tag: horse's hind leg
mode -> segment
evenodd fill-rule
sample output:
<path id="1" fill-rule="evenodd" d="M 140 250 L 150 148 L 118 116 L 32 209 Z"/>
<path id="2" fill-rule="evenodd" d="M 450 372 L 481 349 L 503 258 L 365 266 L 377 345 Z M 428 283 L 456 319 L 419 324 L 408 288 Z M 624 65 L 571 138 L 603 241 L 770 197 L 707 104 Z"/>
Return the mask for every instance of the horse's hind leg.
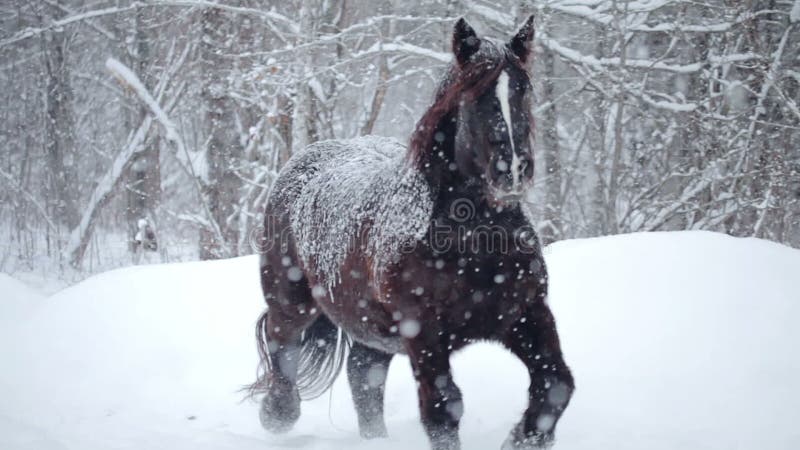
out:
<path id="1" fill-rule="evenodd" d="M 360 435 L 368 439 L 388 436 L 383 413 L 385 384 L 388 368 L 393 356 L 371 348 L 357 342 L 353 342 L 347 361 L 347 368 L 348 378 L 358 418 Z"/>
<path id="2" fill-rule="evenodd" d="M 504 343 L 528 368 L 531 380 L 529 390 L 529 405 L 521 421 L 512 431 L 502 449 L 536 449 L 549 448 L 553 444 L 555 426 L 570 400 L 574 387 L 574 382 L 570 371 L 563 359 L 554 319 L 547 305 L 541 302 L 528 306 L 525 314 L 512 328 L 506 337 Z"/>
<path id="3" fill-rule="evenodd" d="M 268 362 L 268 371 L 265 375 L 265 394 L 261 401 L 260 418 L 263 427 L 267 430 L 274 433 L 282 433 L 288 431 L 298 419 L 300 414 L 300 398 L 296 382 L 297 378 L 297 362 L 299 358 L 301 342 L 300 337 L 301 329 L 293 333 L 287 325 L 286 321 L 281 319 L 281 314 L 277 311 L 270 309 L 267 313 L 266 321 L 263 325 L 266 332 L 266 346 Z"/>
<path id="4" fill-rule="evenodd" d="M 263 258 L 262 263 L 262 286 L 268 308 L 259 324 L 258 332 L 262 358 L 265 359 L 267 371 L 259 382 L 259 388 L 264 390 L 265 394 L 261 401 L 260 418 L 263 427 L 272 433 L 282 433 L 288 431 L 300 416 L 300 398 L 297 385 L 298 367 L 302 345 L 301 339 L 303 331 L 313 323 L 319 315 L 314 308 L 310 289 L 305 278 L 294 281 L 278 272 L 284 267 L 274 271 L 275 265 L 268 264 L 268 258 Z"/>

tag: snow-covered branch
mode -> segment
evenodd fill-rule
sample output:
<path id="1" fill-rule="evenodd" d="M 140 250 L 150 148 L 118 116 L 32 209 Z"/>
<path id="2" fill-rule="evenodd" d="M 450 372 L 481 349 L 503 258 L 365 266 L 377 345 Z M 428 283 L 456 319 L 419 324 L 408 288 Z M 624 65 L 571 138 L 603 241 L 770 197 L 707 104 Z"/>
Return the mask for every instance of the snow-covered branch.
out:
<path id="1" fill-rule="evenodd" d="M 297 23 L 285 16 L 269 10 L 241 7 L 213 1 L 195 0 L 137 0 L 126 6 L 109 7 L 72 14 L 64 18 L 53 21 L 43 27 L 29 27 L 19 31 L 10 37 L 0 40 L 0 48 L 13 44 L 38 35 L 49 30 L 58 29 L 72 24 L 105 16 L 114 15 L 131 12 L 142 8 L 171 7 L 217 8 L 231 13 L 247 15 L 263 18 L 270 23 L 278 24 L 291 33 L 299 33 L 299 27 Z M 273 28 L 278 33 L 283 33 L 279 28 Z"/>
<path id="2" fill-rule="evenodd" d="M 626 67 L 632 69 L 658 70 L 682 74 L 698 73 L 702 70 L 729 64 L 763 60 L 764 56 L 751 53 L 732 54 L 720 56 L 710 55 L 707 61 L 684 64 L 671 64 L 653 60 L 627 58 L 622 65 L 620 57 L 608 57 L 598 58 L 592 55 L 585 55 L 560 43 L 556 40 L 546 35 L 542 35 L 540 41 L 546 48 L 556 53 L 563 58 L 574 63 L 588 66 L 598 70 L 604 70 L 608 68 Z"/>
<path id="3" fill-rule="evenodd" d="M 411 44 L 402 42 L 389 42 L 387 43 L 376 43 L 371 47 L 363 51 L 353 55 L 354 58 L 361 58 L 382 53 L 382 52 L 399 53 L 410 56 L 418 56 L 434 60 L 443 63 L 449 63 L 452 59 L 452 54 L 437 51 Z"/>
<path id="4" fill-rule="evenodd" d="M 127 66 L 112 57 L 106 60 L 106 68 L 134 91 L 145 104 L 158 122 L 164 129 L 166 138 L 175 148 L 174 155 L 189 171 L 194 183 L 209 183 L 209 177 L 207 165 L 198 166 L 187 147 L 183 138 L 177 127 L 139 79 Z M 203 206 L 212 230 L 222 242 L 222 232 L 218 223 L 213 219 L 213 215 L 209 209 L 207 203 L 203 201 Z M 198 189 L 202 198 L 203 189 L 199 185 Z"/>
<path id="5" fill-rule="evenodd" d="M 74 267 L 80 267 L 86 250 L 88 246 L 90 237 L 100 213 L 103 208 L 111 199 L 121 181 L 123 175 L 133 162 L 134 156 L 143 151 L 146 138 L 150 131 L 153 117 L 147 116 L 129 140 L 126 146 L 117 154 L 109 168 L 96 185 L 85 208 L 79 223 L 71 232 L 67 244 L 66 251 L 69 256 L 70 264 Z"/>

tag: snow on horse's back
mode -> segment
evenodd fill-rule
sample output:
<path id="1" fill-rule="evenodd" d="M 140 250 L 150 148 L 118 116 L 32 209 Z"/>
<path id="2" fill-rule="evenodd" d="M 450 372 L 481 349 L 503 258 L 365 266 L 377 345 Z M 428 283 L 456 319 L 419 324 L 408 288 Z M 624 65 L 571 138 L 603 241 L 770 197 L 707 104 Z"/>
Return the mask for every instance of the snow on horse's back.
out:
<path id="1" fill-rule="evenodd" d="M 338 282 L 337 275 L 348 251 L 354 245 L 365 244 L 377 267 L 388 263 L 403 244 L 421 239 L 427 230 L 433 207 L 431 190 L 422 175 L 406 158 L 406 147 L 394 139 L 372 136 L 351 139 L 324 141 L 311 145 L 290 161 L 280 175 L 273 193 L 278 196 L 292 195 L 284 200 L 291 211 L 291 231 L 297 241 L 299 255 L 305 267 L 313 267 L 327 286 Z"/>

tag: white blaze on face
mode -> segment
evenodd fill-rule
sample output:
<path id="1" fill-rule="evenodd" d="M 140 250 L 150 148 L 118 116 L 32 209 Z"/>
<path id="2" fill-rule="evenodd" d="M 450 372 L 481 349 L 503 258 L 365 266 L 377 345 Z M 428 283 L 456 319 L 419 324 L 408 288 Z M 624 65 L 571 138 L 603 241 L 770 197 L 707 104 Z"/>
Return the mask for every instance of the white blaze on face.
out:
<path id="1" fill-rule="evenodd" d="M 520 162 L 516 152 L 513 136 L 513 131 L 511 123 L 510 98 L 509 76 L 506 71 L 502 71 L 498 78 L 496 88 L 496 96 L 500 102 L 501 112 L 507 128 L 512 154 L 511 170 L 514 190 L 517 190 L 520 178 Z"/>

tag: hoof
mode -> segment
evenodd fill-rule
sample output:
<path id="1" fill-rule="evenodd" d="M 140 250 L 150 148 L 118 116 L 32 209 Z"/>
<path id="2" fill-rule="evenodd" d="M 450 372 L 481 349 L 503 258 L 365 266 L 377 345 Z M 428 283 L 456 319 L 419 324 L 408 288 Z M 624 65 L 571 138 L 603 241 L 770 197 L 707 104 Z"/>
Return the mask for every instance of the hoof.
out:
<path id="1" fill-rule="evenodd" d="M 379 424 L 373 424 L 366 426 L 360 427 L 360 434 L 363 439 L 373 439 L 388 438 L 388 433 L 384 423 Z"/>
<path id="2" fill-rule="evenodd" d="M 553 449 L 553 441 L 541 441 L 531 438 L 520 441 L 515 441 L 509 436 L 501 447 L 501 450 L 538 450 Z"/>
<path id="3" fill-rule="evenodd" d="M 280 434 L 288 432 L 300 417 L 300 398 L 296 389 L 288 390 L 282 390 L 272 389 L 262 398 L 259 416 L 263 428 L 272 433 L 276 434 Z"/>
<path id="4" fill-rule="evenodd" d="M 554 438 L 552 433 L 537 432 L 531 435 L 526 435 L 518 425 L 511 433 L 502 446 L 500 450 L 536 450 L 551 449 L 554 444 Z"/>
<path id="5" fill-rule="evenodd" d="M 449 430 L 439 433 L 429 433 L 429 437 L 431 442 L 431 448 L 434 450 L 460 450 L 461 446 L 459 437 L 457 431 Z"/>

